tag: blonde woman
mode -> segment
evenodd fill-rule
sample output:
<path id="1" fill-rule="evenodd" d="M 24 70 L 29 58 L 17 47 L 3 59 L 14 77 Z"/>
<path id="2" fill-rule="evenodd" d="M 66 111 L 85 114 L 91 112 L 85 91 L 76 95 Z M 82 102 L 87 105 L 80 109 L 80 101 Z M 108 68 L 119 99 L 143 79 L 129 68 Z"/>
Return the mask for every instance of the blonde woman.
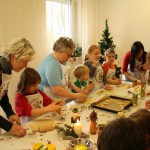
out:
<path id="1" fill-rule="evenodd" d="M 63 84 L 62 81 L 63 77 L 62 64 L 65 64 L 67 60 L 71 57 L 72 53 L 73 52 L 75 48 L 75 44 L 71 38 L 65 37 L 61 37 L 54 43 L 53 48 L 53 53 L 50 54 L 39 64 L 38 71 L 41 77 L 41 82 L 39 86 L 39 88 L 43 91 L 50 97 L 53 99 L 58 98 L 64 98 L 66 101 L 66 98 L 77 99 L 81 101 L 83 101 L 86 97 L 86 95 L 82 93 L 73 93 L 66 89 L 65 88 L 66 85 L 63 85 L 69 83 L 69 76 L 67 80 L 66 78 L 66 83 Z"/>
<path id="2" fill-rule="evenodd" d="M 32 60 L 35 54 L 35 52 L 29 41 L 24 38 L 19 38 L 12 40 L 10 43 L 3 48 L 2 56 L 0 58 L 0 105 L 3 109 L 7 116 L 8 120 L 0 116 L 0 128 L 1 128 L 13 135 L 18 136 L 24 136 L 26 133 L 25 129 L 20 126 L 20 122 L 19 118 L 14 112 L 10 104 L 9 99 L 7 94 L 8 90 L 9 83 L 11 79 L 12 71 L 13 70 L 16 72 L 18 72 L 24 68 L 27 67 L 28 62 Z"/>

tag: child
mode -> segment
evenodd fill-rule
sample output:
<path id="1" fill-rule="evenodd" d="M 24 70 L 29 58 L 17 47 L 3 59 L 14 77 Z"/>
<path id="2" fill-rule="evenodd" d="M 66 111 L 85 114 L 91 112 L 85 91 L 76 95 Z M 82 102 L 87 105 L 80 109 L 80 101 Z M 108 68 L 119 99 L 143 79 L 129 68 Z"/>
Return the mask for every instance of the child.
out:
<path id="1" fill-rule="evenodd" d="M 46 113 L 50 112 L 55 111 L 59 112 L 62 106 L 62 102 L 60 100 L 60 103 L 56 102 L 52 102 L 52 100 L 44 93 L 40 90 L 38 90 L 38 84 L 39 84 L 41 80 L 40 76 L 38 72 L 32 68 L 26 68 L 22 73 L 20 77 L 20 80 L 17 86 L 17 93 L 15 99 L 15 109 L 18 116 L 21 117 L 22 124 L 32 119 L 32 117 L 37 117 Z"/>
<path id="2" fill-rule="evenodd" d="M 90 72 L 90 79 L 91 77 L 94 81 L 95 86 L 94 90 L 98 89 L 104 86 L 104 88 L 109 89 L 113 88 L 112 87 L 108 85 L 108 83 L 105 75 L 104 74 L 103 70 L 100 63 L 99 64 L 100 55 L 100 51 L 99 47 L 95 45 L 91 45 L 88 49 L 88 51 L 85 58 L 85 62 L 84 65 L 85 65 L 89 68 Z"/>
<path id="3" fill-rule="evenodd" d="M 79 65 L 75 67 L 74 71 L 74 75 L 76 78 L 76 80 L 74 82 L 74 86 L 70 86 L 73 92 L 80 93 L 89 94 L 90 92 L 94 87 L 94 83 L 91 83 L 87 84 L 87 80 L 89 80 L 89 72 L 90 72 L 88 67 L 84 65 Z"/>
<path id="4" fill-rule="evenodd" d="M 117 119 L 108 124 L 107 126 L 103 128 L 101 133 L 98 137 L 97 145 L 98 149 L 99 150 L 145 150 L 145 144 L 144 135 L 143 133 L 133 121 L 128 118 L 120 118 L 122 119 Z"/>
<path id="5" fill-rule="evenodd" d="M 105 57 L 106 61 L 102 64 L 102 67 L 104 71 L 104 73 L 107 77 L 107 79 L 110 84 L 114 84 L 117 85 L 121 83 L 121 80 L 117 78 L 116 77 L 115 75 L 116 71 L 116 67 L 114 63 L 115 59 L 115 51 L 111 48 L 105 51 Z"/>
<path id="6" fill-rule="evenodd" d="M 144 109 L 141 109 L 133 113 L 129 116 L 130 119 L 134 121 L 137 125 L 143 132 L 145 134 L 146 146 L 146 150 L 150 150 L 150 112 L 148 110 Z"/>

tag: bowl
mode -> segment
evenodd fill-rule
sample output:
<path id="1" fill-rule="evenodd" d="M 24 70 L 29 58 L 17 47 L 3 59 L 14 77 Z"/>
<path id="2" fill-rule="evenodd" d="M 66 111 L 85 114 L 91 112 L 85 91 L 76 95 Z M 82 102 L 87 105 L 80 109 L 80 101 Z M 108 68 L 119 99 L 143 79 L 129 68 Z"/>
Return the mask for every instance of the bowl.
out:
<path id="1" fill-rule="evenodd" d="M 74 139 L 69 142 L 69 148 L 72 150 L 93 150 L 94 146 L 92 142 L 89 140 L 81 138 L 76 138 L 78 139 Z"/>

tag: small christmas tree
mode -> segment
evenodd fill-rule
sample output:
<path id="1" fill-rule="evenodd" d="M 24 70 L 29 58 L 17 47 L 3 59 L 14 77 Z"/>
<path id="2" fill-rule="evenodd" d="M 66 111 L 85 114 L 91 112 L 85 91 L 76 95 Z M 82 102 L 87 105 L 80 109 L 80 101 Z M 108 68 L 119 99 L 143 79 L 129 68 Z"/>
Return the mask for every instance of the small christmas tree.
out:
<path id="1" fill-rule="evenodd" d="M 108 25 L 108 21 L 106 18 L 105 25 L 106 26 L 105 31 L 104 29 L 102 36 L 104 38 L 99 41 L 101 42 L 98 42 L 98 46 L 99 46 L 101 50 L 100 62 L 101 64 L 105 61 L 104 54 L 105 56 L 105 51 L 110 48 L 116 49 L 115 48 L 116 46 L 113 42 L 113 37 L 110 37 L 110 34 Z M 115 75 L 118 79 L 120 77 L 121 71 L 121 67 L 118 67 L 116 64 L 116 74 Z M 117 60 L 118 56 L 116 53 L 116 58 Z"/>

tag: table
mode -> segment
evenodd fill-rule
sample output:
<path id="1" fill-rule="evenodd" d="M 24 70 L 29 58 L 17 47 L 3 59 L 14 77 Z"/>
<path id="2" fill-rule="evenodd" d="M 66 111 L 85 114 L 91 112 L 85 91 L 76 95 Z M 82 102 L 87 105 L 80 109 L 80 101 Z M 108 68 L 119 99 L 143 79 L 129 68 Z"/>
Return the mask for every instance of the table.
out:
<path id="1" fill-rule="evenodd" d="M 126 83 L 123 83 L 119 86 L 113 86 L 113 90 L 109 91 L 105 90 L 102 93 L 98 94 L 98 91 L 92 92 L 87 98 L 83 104 L 74 102 L 74 101 L 67 104 L 62 108 L 62 113 L 60 116 L 53 113 L 49 113 L 44 115 L 38 118 L 52 118 L 54 119 L 56 123 L 64 124 L 65 123 L 69 125 L 74 125 L 72 124 L 71 123 L 71 118 L 73 114 L 69 107 L 73 105 L 78 105 L 80 109 L 79 115 L 81 116 L 80 121 L 82 124 L 84 133 L 89 133 L 89 130 L 90 122 L 88 117 L 93 110 L 93 108 L 89 107 L 90 104 L 98 100 L 102 97 L 107 94 L 109 95 L 111 94 L 116 95 L 122 95 L 126 97 L 132 97 L 132 94 L 129 94 L 127 89 L 124 88 L 124 87 Z M 27 131 L 27 135 L 24 137 L 17 138 L 19 137 L 10 136 L 8 133 L 1 135 L 0 136 L 0 149 L 7 150 L 13 149 L 14 150 L 32 150 L 32 145 L 35 143 L 41 142 L 46 145 L 50 142 L 56 145 L 56 149 L 59 150 L 66 150 L 68 146 L 69 141 L 67 140 L 63 140 L 61 135 L 57 133 L 57 131 L 56 130 L 50 131 L 43 133 L 36 133 L 32 135 L 30 135 L 31 131 L 30 127 Z M 97 123 L 99 124 L 108 122 L 112 120 L 118 116 L 114 113 L 109 112 L 97 109 L 94 109 L 97 113 L 98 118 Z M 127 118 L 130 114 L 138 109 L 143 108 L 146 100 L 150 99 L 150 97 L 147 97 L 143 100 L 139 99 L 138 106 L 136 107 L 131 107 L 127 110 L 124 112 Z M 98 142 L 97 141 L 97 134 L 93 135 L 90 135 L 90 140 L 94 143 Z M 25 128 L 28 128 L 28 122 L 25 126 Z M 148 91 L 150 88 L 148 85 L 147 87 Z M 64 118 L 66 119 L 61 119 Z"/>

